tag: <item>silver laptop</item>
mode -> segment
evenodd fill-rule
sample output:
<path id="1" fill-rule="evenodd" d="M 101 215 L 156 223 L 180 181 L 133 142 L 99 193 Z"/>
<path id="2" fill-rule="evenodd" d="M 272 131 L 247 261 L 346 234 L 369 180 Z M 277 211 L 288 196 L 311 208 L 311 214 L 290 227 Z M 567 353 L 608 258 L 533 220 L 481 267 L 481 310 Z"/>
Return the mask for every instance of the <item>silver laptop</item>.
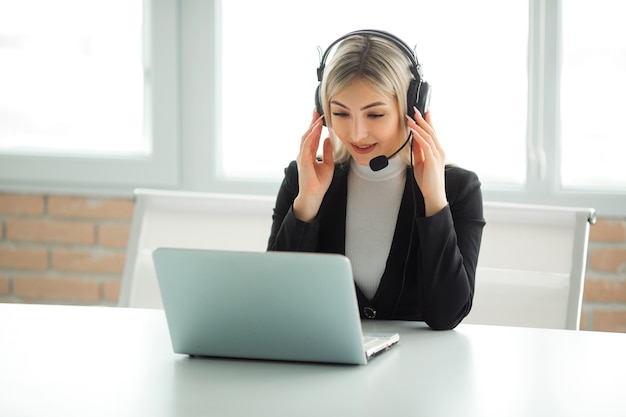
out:
<path id="1" fill-rule="evenodd" d="M 350 364 L 366 364 L 370 358 L 394 345 L 399 339 L 399 334 L 363 334 L 350 263 L 347 257 L 335 254 L 280 252 L 243 252 L 197 249 L 159 248 L 152 253 L 174 352 L 188 355 L 288 361 L 316 362 Z"/>

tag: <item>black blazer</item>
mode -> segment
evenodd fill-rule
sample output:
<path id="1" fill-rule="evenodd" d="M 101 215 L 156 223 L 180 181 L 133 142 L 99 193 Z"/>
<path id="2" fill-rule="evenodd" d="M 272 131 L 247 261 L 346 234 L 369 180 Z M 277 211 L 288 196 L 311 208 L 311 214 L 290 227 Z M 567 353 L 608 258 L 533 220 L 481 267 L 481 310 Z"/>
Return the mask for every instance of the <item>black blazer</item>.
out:
<path id="1" fill-rule="evenodd" d="M 377 291 L 373 298 L 369 300 L 356 285 L 358 303 L 362 318 L 413 320 L 425 321 L 432 329 L 450 329 L 456 327 L 470 311 L 473 298 L 476 267 L 484 224 L 481 187 L 477 174 L 448 164 L 445 170 L 445 182 L 448 205 L 441 212 L 429 217 L 424 217 L 424 199 L 413 178 L 411 168 L 407 167 L 406 183 L 399 211 L 394 235 L 386 266 Z M 309 223 L 298 220 L 293 216 L 292 205 L 299 191 L 297 166 L 294 160 L 285 170 L 285 176 L 278 193 L 273 214 L 273 221 L 267 249 L 273 251 L 301 251 L 345 254 L 345 237 L 348 164 L 336 164 L 333 180 L 324 198 L 316 219 Z"/>

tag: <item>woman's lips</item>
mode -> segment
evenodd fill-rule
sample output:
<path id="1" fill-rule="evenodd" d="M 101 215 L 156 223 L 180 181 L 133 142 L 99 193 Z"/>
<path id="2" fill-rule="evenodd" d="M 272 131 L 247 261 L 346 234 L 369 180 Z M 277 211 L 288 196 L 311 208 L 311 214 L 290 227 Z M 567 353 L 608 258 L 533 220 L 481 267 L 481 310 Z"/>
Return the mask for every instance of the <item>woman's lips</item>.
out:
<path id="1" fill-rule="evenodd" d="M 375 144 L 367 145 L 358 145 L 352 144 L 352 147 L 355 152 L 361 154 L 367 154 L 371 152 L 375 149 Z"/>

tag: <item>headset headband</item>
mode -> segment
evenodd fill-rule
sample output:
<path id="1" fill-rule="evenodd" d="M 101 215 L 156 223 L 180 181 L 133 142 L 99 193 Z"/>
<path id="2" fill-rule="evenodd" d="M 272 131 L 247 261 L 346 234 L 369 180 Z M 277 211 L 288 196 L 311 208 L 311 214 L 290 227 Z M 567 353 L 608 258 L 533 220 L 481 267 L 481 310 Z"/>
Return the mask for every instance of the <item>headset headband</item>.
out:
<path id="1" fill-rule="evenodd" d="M 373 36 L 385 39 L 391 42 L 401 49 L 410 60 L 412 64 L 411 71 L 417 81 L 423 81 L 423 73 L 422 68 L 413 50 L 403 41 L 397 37 L 385 31 L 367 29 L 365 30 L 359 30 L 348 33 L 342 36 L 331 43 L 323 54 L 320 61 L 320 65 L 317 70 L 318 83 L 322 81 L 323 75 L 325 69 L 326 61 L 332 49 L 336 44 L 349 37 L 357 35 L 368 36 Z"/>

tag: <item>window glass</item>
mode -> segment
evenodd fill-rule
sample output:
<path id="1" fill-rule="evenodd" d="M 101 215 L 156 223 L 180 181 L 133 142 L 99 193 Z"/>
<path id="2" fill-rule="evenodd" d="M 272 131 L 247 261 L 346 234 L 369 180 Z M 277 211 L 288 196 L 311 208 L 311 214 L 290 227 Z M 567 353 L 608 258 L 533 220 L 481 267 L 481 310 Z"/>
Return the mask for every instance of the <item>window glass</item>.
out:
<path id="1" fill-rule="evenodd" d="M 144 134 L 144 72 L 142 46 L 142 1 L 112 0 L 105 1 L 89 0 L 0 0 L 0 154 L 114 154 L 148 154 L 151 146 Z"/>
<path id="2" fill-rule="evenodd" d="M 609 0 L 599 0 L 592 3 L 580 0 L 562 1 L 562 66 L 560 101 L 561 105 L 561 147 L 562 183 L 565 188 L 579 188 L 626 189 L 626 170 L 622 164 L 626 152 L 626 125 L 623 120 L 626 113 L 626 39 L 623 29 L 623 21 L 626 14 L 626 3 Z"/>
<path id="3" fill-rule="evenodd" d="M 526 130 L 528 7 L 527 1 L 502 2 L 497 0 L 480 0 L 473 2 L 454 0 L 444 2 L 387 0 L 382 8 L 379 1 L 317 1 L 314 7 L 303 7 L 299 2 L 227 0 L 221 3 L 222 31 L 220 87 L 221 109 L 220 150 L 217 156 L 220 174 L 227 178 L 254 179 L 281 179 L 286 164 L 297 156 L 300 138 L 310 123 L 317 83 L 316 70 L 319 63 L 318 46 L 323 50 L 335 39 L 352 30 L 373 28 L 390 31 L 415 48 L 416 54 L 432 87 L 431 115 L 439 137 L 450 161 L 477 172 L 483 182 L 520 185 L 526 180 Z"/>

